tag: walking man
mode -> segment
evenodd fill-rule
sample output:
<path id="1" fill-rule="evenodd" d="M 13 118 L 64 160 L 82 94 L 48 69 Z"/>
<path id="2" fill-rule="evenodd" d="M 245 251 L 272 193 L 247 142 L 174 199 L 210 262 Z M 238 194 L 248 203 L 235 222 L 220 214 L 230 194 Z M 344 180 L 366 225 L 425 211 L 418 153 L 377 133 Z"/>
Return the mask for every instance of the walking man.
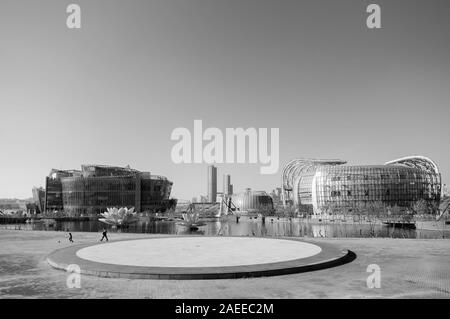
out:
<path id="1" fill-rule="evenodd" d="M 107 231 L 104 227 L 102 234 L 103 235 L 100 241 L 103 241 L 103 239 L 107 239 L 105 240 L 108 241 L 107 232 Z"/>
<path id="2" fill-rule="evenodd" d="M 68 236 L 69 234 L 69 240 L 72 244 L 73 243 L 72 234 L 69 232 Z"/>

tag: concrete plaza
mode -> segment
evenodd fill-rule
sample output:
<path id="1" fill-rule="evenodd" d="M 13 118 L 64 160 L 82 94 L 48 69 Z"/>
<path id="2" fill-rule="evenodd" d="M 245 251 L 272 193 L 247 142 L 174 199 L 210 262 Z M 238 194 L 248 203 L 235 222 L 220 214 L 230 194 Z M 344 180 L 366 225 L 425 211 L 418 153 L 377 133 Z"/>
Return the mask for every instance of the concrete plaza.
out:
<path id="1" fill-rule="evenodd" d="M 355 260 L 355 253 L 340 249 L 331 244 L 319 243 L 313 243 L 298 239 L 271 238 L 265 237 L 244 237 L 200 236 L 193 236 L 168 236 L 129 240 L 119 240 L 107 243 L 73 245 L 69 247 L 56 250 L 48 256 L 47 261 L 54 268 L 65 271 L 77 267 L 79 273 L 107 278 L 196 280 L 197 279 L 228 279 L 262 277 L 291 274 L 318 270 L 338 266 Z"/>
<path id="2" fill-rule="evenodd" d="M 143 280 L 103 278 L 81 275 L 81 288 L 68 288 L 66 284 L 68 274 L 54 269 L 47 264 L 46 259 L 49 254 L 57 249 L 75 245 L 69 243 L 65 233 L 60 232 L 0 230 L 0 298 L 379 298 L 450 298 L 450 240 L 442 239 L 436 240 L 364 238 L 344 239 L 313 239 L 318 243 L 331 243 L 343 249 L 350 249 L 357 254 L 356 260 L 347 264 L 332 268 L 303 273 L 278 276 L 242 279 L 194 280 Z M 381 270 L 381 288 L 368 288 L 366 281 L 368 276 L 367 267 L 372 264 L 377 264 Z M 101 233 L 73 233 L 75 244 L 96 244 L 101 237 Z M 111 239 L 117 240 L 162 237 L 157 235 L 110 233 Z"/>

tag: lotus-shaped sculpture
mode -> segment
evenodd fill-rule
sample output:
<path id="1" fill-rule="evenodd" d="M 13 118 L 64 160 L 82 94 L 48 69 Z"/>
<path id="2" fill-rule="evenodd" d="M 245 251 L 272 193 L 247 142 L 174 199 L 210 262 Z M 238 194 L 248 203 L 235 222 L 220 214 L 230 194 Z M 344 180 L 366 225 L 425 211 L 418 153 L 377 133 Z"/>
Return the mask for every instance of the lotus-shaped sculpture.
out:
<path id="1" fill-rule="evenodd" d="M 205 224 L 206 223 L 200 221 L 199 218 L 199 214 L 195 209 L 193 205 L 190 205 L 187 211 L 183 212 L 182 213 L 183 222 L 177 223 L 179 224 L 186 227 L 190 228 L 192 230 L 197 230 L 199 226 L 204 226 Z"/>
<path id="2" fill-rule="evenodd" d="M 121 227 L 123 226 L 127 226 L 138 221 L 139 219 L 136 212 L 134 212 L 134 208 L 129 208 L 123 207 L 119 209 L 115 207 L 113 208 L 107 208 L 107 212 L 101 213 L 104 218 L 100 218 L 99 221 L 109 225 Z"/>

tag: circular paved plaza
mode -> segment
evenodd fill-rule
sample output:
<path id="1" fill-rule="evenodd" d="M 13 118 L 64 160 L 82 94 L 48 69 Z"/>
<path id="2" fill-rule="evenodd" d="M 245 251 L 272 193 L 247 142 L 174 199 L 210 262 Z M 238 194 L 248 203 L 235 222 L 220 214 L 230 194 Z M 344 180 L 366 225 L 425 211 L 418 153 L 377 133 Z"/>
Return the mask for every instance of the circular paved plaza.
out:
<path id="1" fill-rule="evenodd" d="M 217 237 L 195 236 L 181 236 L 177 237 L 163 237 L 74 246 L 58 250 L 48 256 L 47 260 L 51 266 L 58 269 L 67 270 L 70 265 L 78 265 L 82 274 L 106 277 L 162 279 L 209 279 L 250 277 L 278 275 L 316 270 L 340 265 L 349 262 L 355 258 L 354 254 L 346 250 L 340 250 L 331 245 L 319 244 L 297 240 L 247 237 Z"/>

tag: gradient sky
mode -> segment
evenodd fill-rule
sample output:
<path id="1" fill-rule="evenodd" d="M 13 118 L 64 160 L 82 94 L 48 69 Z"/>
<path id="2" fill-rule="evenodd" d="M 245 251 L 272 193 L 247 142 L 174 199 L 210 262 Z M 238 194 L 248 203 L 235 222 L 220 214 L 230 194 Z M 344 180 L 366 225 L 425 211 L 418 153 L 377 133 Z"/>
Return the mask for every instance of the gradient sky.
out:
<path id="1" fill-rule="evenodd" d="M 444 183 L 450 179 L 450 40 L 449 1 L 384 1 L 250 0 L 52 1 L 1 0 L 0 6 L 0 198 L 30 198 L 32 186 L 42 186 L 51 168 L 79 168 L 82 163 L 126 165 L 166 176 L 174 182 L 173 197 L 186 199 L 206 193 L 206 164 L 173 164 L 169 155 L 174 142 L 170 140 L 171 131 L 178 126 L 193 129 L 193 119 L 202 119 L 204 127 L 232 128 L 239 127 L 280 127 L 280 171 L 274 175 L 259 175 L 259 164 L 218 164 L 218 191 L 222 189 L 222 173 L 230 173 L 236 192 L 248 187 L 269 191 L 279 186 L 282 164 L 295 157 L 338 158 L 348 160 L 349 164 L 377 164 L 408 155 L 425 155 L 436 161 L 441 170 Z M 366 8 L 370 2 L 381 5 L 382 30 L 370 30 L 365 26 Z M 82 29 L 73 31 L 66 27 L 66 6 L 71 3 L 80 4 L 82 11 Z"/>

